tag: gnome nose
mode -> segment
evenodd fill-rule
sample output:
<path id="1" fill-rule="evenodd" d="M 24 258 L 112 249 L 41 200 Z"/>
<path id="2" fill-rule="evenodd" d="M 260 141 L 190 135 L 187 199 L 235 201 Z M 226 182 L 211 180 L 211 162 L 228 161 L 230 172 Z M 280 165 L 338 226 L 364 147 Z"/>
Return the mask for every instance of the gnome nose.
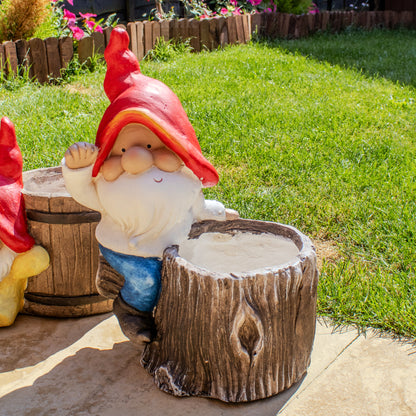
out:
<path id="1" fill-rule="evenodd" d="M 122 167 L 127 173 L 135 175 L 143 172 L 149 169 L 153 164 L 153 157 L 152 152 L 140 146 L 132 146 L 122 155 L 121 162 Z"/>

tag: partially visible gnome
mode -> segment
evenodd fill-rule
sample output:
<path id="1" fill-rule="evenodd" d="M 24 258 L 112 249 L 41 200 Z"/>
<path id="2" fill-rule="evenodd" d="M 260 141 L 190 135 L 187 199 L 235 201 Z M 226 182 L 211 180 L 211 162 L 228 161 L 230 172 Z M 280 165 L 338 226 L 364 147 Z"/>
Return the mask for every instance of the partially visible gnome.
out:
<path id="1" fill-rule="evenodd" d="M 116 27 L 112 32 L 109 44 L 105 51 L 107 66 L 104 89 L 111 103 L 104 114 L 97 132 L 95 145 L 87 143 L 76 143 L 67 150 L 62 164 L 64 180 L 68 191 L 81 204 L 101 213 L 101 220 L 96 229 L 96 236 L 102 254 L 110 265 L 124 277 L 124 285 L 114 303 L 114 310 L 124 332 L 129 331 L 128 337 L 139 342 L 150 342 L 155 335 L 153 310 L 158 300 L 160 290 L 162 258 L 165 248 L 172 245 L 178 245 L 186 239 L 193 222 L 206 219 L 222 220 L 238 216 L 234 210 L 226 210 L 220 202 L 204 200 L 201 188 L 215 185 L 218 181 L 218 173 L 203 155 L 193 128 L 177 96 L 164 83 L 141 74 L 139 63 L 133 53 L 128 49 L 129 39 L 127 31 Z M 135 323 L 134 334 L 123 324 L 130 316 Z"/>
<path id="2" fill-rule="evenodd" d="M 22 193 L 23 184 L 22 175 L 23 162 L 21 153 L 17 143 L 14 125 L 8 118 L 4 117 L 1 121 L 0 132 L 0 327 L 12 325 L 18 313 L 22 310 L 24 303 L 24 291 L 29 277 L 39 274 L 49 266 L 49 255 L 41 246 L 35 245 L 34 239 L 28 234 L 25 209 Z"/>

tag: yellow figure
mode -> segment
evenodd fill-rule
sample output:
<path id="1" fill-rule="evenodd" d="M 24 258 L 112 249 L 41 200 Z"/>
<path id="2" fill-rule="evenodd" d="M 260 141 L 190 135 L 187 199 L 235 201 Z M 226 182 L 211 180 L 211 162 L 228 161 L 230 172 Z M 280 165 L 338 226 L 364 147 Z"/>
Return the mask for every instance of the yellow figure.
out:
<path id="1" fill-rule="evenodd" d="M 14 125 L 7 117 L 3 117 L 0 122 L 0 326 L 8 326 L 12 324 L 18 313 L 22 310 L 24 303 L 24 292 L 27 286 L 28 277 L 37 275 L 49 266 L 49 254 L 41 247 L 35 244 L 35 239 L 28 233 L 24 200 L 22 193 L 23 185 L 22 171 L 23 159 L 17 141 Z"/>
<path id="2" fill-rule="evenodd" d="M 46 269 L 49 265 L 49 256 L 46 250 L 40 246 L 36 245 L 29 250 L 23 253 L 17 254 L 11 266 L 9 273 L 2 279 L 0 277 L 0 327 L 9 326 L 13 323 L 18 313 L 22 310 L 24 303 L 24 292 L 27 286 L 29 277 L 37 275 Z M 0 241 L 0 246 L 3 244 Z"/>

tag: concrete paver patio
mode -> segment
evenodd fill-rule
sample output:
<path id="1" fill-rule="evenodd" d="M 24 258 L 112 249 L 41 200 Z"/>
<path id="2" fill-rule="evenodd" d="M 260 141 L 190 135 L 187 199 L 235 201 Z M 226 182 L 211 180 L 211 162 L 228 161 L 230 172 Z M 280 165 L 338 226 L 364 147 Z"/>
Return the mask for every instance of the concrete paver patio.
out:
<path id="1" fill-rule="evenodd" d="M 120 331 L 116 318 L 111 313 L 76 319 L 54 319 L 19 315 L 13 327 L 0 329 L 0 416 L 85 415 L 109 416 L 122 415 L 158 416 L 189 415 L 207 416 L 262 415 L 306 416 L 323 415 L 335 416 L 354 415 L 416 415 L 416 350 L 414 346 L 378 336 L 372 332 L 364 336 L 351 329 L 333 332 L 331 328 L 322 323 L 318 322 L 311 364 L 305 377 L 290 389 L 272 398 L 246 404 L 228 404 L 215 400 L 194 397 L 186 398 L 177 398 L 157 390 L 150 375 L 140 366 L 138 350 Z"/>

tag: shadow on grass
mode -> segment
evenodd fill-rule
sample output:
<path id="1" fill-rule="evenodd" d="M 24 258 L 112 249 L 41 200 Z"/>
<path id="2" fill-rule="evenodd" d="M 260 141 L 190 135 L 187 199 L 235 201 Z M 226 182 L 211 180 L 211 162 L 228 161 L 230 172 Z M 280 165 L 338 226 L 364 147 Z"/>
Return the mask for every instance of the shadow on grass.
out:
<path id="1" fill-rule="evenodd" d="M 344 68 L 350 68 L 372 77 L 381 77 L 405 85 L 409 85 L 416 88 L 416 30 L 406 29 L 389 30 L 383 29 L 376 29 L 369 31 L 353 28 L 349 28 L 340 34 L 332 34 L 327 32 L 319 33 L 306 39 L 265 41 L 266 45 L 273 47 L 278 47 L 289 52 L 302 55 L 318 61 L 327 62 L 332 65 L 338 65 Z"/>

